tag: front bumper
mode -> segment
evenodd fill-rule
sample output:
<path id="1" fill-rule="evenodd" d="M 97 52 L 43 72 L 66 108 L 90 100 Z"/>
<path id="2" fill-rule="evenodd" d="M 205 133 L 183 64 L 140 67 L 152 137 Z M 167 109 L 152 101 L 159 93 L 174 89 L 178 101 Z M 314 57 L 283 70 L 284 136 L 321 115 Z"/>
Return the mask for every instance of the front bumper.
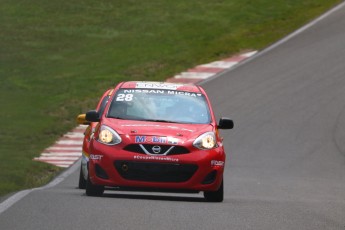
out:
<path id="1" fill-rule="evenodd" d="M 89 171 L 90 179 L 93 184 L 114 187 L 135 187 L 142 188 L 165 189 L 187 190 L 198 191 L 214 191 L 218 189 L 222 182 L 223 176 L 225 157 L 224 149 L 220 147 L 210 150 L 199 150 L 195 148 L 189 154 L 166 155 L 168 156 L 154 155 L 156 156 L 134 153 L 129 151 L 123 150 L 125 147 L 120 145 L 112 146 L 107 146 L 95 141 L 93 144 L 89 160 Z"/>

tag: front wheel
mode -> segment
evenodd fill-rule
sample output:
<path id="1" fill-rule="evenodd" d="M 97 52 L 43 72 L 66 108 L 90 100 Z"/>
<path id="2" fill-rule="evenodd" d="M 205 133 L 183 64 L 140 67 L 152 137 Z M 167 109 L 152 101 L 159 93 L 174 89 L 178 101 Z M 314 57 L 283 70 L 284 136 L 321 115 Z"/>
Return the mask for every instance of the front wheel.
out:
<path id="1" fill-rule="evenodd" d="M 224 197 L 224 191 L 223 180 L 218 190 L 214 191 L 205 191 L 204 194 L 204 198 L 207 200 L 205 201 L 212 202 L 222 202 Z"/>
<path id="2" fill-rule="evenodd" d="M 104 192 L 104 186 L 101 186 L 92 184 L 91 179 L 90 181 L 89 175 L 86 183 L 86 195 L 89 196 L 102 196 L 102 195 Z"/>
<path id="3" fill-rule="evenodd" d="M 86 187 L 86 182 L 87 182 L 84 178 L 83 172 L 82 169 L 82 165 L 80 168 L 79 180 L 79 184 L 78 185 L 79 189 L 85 189 Z"/>

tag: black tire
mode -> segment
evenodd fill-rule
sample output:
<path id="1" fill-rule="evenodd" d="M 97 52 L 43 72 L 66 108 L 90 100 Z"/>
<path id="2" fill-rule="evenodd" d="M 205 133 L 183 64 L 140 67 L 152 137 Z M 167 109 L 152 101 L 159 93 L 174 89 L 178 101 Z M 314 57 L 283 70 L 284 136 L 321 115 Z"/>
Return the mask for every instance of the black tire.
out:
<path id="1" fill-rule="evenodd" d="M 86 184 L 87 182 L 84 178 L 82 170 L 82 167 L 80 167 L 79 183 L 78 186 L 79 189 L 84 189 L 86 188 Z"/>
<path id="2" fill-rule="evenodd" d="M 89 176 L 88 179 L 86 183 L 86 195 L 89 196 L 102 196 L 104 192 L 104 186 L 95 185 L 91 183 Z"/>
<path id="3" fill-rule="evenodd" d="M 207 200 L 205 201 L 212 202 L 222 202 L 224 198 L 224 191 L 223 180 L 221 184 L 221 185 L 217 191 L 211 191 L 209 192 L 205 191 L 204 194 L 204 198 Z"/>

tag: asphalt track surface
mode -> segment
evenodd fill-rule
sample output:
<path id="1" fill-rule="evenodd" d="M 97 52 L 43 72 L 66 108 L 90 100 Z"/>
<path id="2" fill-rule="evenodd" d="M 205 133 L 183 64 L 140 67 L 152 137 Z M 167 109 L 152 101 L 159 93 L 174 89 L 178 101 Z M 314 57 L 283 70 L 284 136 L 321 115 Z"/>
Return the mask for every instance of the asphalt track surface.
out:
<path id="1" fill-rule="evenodd" d="M 76 189 L 78 174 L 77 165 L 47 187 L 21 193 L 23 197 L 0 213 L 0 230 L 15 229 L 169 229 L 339 229 L 345 230 L 345 48 L 345 3 L 330 14 L 290 37 L 272 46 L 230 71 L 222 74 L 214 79 L 202 83 L 212 100 L 217 116 L 231 116 L 235 122 L 235 130 L 223 132 L 228 155 L 225 176 L 225 199 L 223 203 L 208 203 L 203 201 L 202 194 L 176 194 L 127 192 L 109 191 L 102 197 L 86 197 L 83 190 Z"/>

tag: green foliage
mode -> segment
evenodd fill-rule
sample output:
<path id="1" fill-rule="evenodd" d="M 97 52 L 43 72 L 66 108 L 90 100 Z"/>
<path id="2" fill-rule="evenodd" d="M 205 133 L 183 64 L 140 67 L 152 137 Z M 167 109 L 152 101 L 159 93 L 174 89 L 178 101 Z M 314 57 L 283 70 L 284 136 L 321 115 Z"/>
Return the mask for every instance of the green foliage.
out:
<path id="1" fill-rule="evenodd" d="M 156 0 L 128 1 L 102 0 L 49 1 L 37 0 L 24 1 L 19 0 L 1 0 L 0 15 L 0 104 L 2 110 L 0 114 L 0 195 L 24 188 L 41 185 L 46 182 L 59 171 L 57 168 L 31 160 L 61 135 L 75 126 L 75 116 L 94 107 L 98 98 L 105 89 L 123 80 L 163 80 L 195 65 L 217 60 L 248 49 L 261 49 L 309 21 L 342 0 L 206 0 L 191 1 L 179 0 L 172 1 Z"/>

